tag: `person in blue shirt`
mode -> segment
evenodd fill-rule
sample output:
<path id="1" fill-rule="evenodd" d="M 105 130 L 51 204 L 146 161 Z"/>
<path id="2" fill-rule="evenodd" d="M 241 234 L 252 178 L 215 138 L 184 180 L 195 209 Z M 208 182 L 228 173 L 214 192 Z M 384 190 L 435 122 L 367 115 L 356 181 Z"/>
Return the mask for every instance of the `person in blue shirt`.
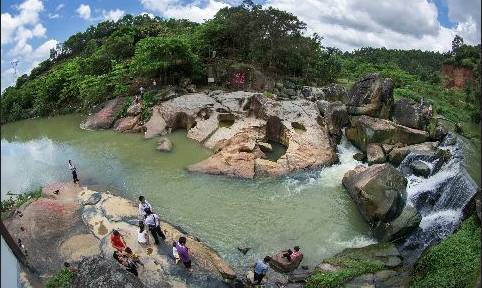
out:
<path id="1" fill-rule="evenodd" d="M 271 259 L 271 257 L 270 256 L 266 256 L 263 260 L 264 261 L 259 260 L 255 263 L 254 270 L 254 282 L 257 284 L 261 284 L 262 279 L 263 279 L 266 274 L 268 270 L 268 264 Z"/>

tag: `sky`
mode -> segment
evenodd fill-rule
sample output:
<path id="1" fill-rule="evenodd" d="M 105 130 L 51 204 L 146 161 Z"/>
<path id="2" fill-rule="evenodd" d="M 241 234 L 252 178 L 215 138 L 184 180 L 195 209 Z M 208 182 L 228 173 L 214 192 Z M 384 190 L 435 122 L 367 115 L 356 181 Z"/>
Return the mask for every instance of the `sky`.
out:
<path id="1" fill-rule="evenodd" d="M 344 51 L 349 51 L 363 47 L 382 47 L 400 49 L 417 49 L 437 51 L 450 51 L 452 38 L 457 34 L 463 37 L 467 44 L 480 44 L 481 22 L 481 0 L 311 0 L 257 0 L 253 2 L 267 7 L 271 6 L 292 13 L 307 24 L 307 34 L 316 33 L 324 38 L 323 42 L 325 46 L 336 47 Z M 1 0 L 1 91 L 15 82 L 16 77 L 29 72 L 42 61 L 48 58 L 50 49 L 70 36 L 104 20 L 116 20 L 127 14 L 137 15 L 145 13 L 166 18 L 183 18 L 198 22 L 202 22 L 213 17 L 219 9 L 240 4 L 240 0 L 58 0 Z M 15 72 L 13 62 L 17 63 Z"/>

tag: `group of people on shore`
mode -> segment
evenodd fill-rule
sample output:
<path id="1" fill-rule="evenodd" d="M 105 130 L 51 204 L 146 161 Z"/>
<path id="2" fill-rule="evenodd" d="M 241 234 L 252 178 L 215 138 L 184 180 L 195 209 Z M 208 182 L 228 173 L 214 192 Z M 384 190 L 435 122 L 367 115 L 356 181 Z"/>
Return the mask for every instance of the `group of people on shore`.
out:
<path id="1" fill-rule="evenodd" d="M 138 212 L 139 216 L 139 229 L 137 237 L 138 242 L 142 247 L 146 247 L 150 245 L 149 231 L 153 238 L 155 245 L 160 245 L 160 238 L 165 241 L 166 237 L 161 228 L 160 223 L 160 217 L 154 212 L 151 204 L 146 200 L 144 196 L 139 196 Z M 113 258 L 130 272 L 138 277 L 138 269 L 139 265 L 144 266 L 139 256 L 128 247 L 121 233 L 117 230 L 113 230 L 110 237 L 110 243 L 115 250 L 113 254 Z M 192 263 L 189 248 L 186 246 L 187 238 L 182 235 L 178 240 L 172 243 L 172 258 L 176 265 L 181 261 L 187 270 L 192 271 Z M 257 260 L 253 268 L 254 275 L 253 284 L 260 284 L 268 271 L 269 263 L 272 259 L 269 255 L 261 259 Z M 299 246 L 295 246 L 293 250 L 289 249 L 282 252 L 282 257 L 287 259 L 288 262 L 294 262 L 302 255 Z M 76 167 L 72 163 L 70 159 L 68 162 L 72 175 L 74 183 L 79 183 Z"/>
<path id="2" fill-rule="evenodd" d="M 140 196 L 138 209 L 139 213 L 139 229 L 137 237 L 138 242 L 142 247 L 146 247 L 150 245 L 149 230 L 156 246 L 161 244 L 160 238 L 164 241 L 166 237 L 160 226 L 160 217 L 152 211 L 152 207 L 150 203 L 145 200 L 144 196 Z M 111 246 L 115 249 L 113 257 L 130 272 L 137 276 L 138 276 L 138 266 L 140 265 L 144 266 L 137 254 L 133 253 L 131 248 L 127 246 L 126 242 L 121 234 L 118 230 L 113 230 L 113 231 L 110 237 Z M 186 248 L 187 237 L 181 236 L 178 240 L 172 243 L 172 258 L 175 263 L 182 262 L 188 271 L 192 271 L 192 264 L 188 246 Z"/>

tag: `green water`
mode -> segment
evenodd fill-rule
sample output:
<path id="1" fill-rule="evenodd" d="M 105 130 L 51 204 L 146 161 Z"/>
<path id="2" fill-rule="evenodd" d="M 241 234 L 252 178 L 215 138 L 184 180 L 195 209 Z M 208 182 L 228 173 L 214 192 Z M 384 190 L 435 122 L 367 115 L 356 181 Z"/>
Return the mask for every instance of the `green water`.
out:
<path id="1" fill-rule="evenodd" d="M 319 171 L 307 172 L 279 179 L 262 179 L 250 181 L 185 172 L 185 167 L 207 157 L 211 152 L 185 137 L 185 131 L 177 131 L 169 136 L 174 146 L 172 153 L 162 153 L 155 150 L 156 139 L 145 141 L 140 134 L 118 134 L 111 131 L 85 131 L 78 128 L 82 117 L 78 115 L 69 115 L 46 119 L 26 120 L 2 126 L 1 155 L 1 188 L 2 198 L 8 191 L 19 193 L 53 181 L 70 180 L 71 176 L 66 161 L 71 158 L 78 169 L 81 184 L 115 185 L 126 197 L 135 200 L 141 194 L 147 198 L 163 218 L 182 227 L 215 248 L 222 256 L 239 269 L 244 269 L 257 258 L 299 244 L 305 253 L 304 263 L 311 266 L 319 263 L 322 258 L 332 255 L 348 247 L 362 246 L 373 242 L 367 226 L 362 220 L 347 192 L 341 187 L 341 180 L 345 172 L 358 164 L 352 157 L 357 150 L 344 141 L 339 147 L 341 164 Z M 252 247 L 246 256 L 238 252 L 236 247 Z"/>

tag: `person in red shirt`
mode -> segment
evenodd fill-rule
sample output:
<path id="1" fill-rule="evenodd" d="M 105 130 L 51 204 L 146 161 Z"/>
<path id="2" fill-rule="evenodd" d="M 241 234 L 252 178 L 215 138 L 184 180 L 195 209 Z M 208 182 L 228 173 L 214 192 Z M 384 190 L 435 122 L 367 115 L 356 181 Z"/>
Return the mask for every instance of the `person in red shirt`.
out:
<path id="1" fill-rule="evenodd" d="M 117 230 L 113 230 L 113 231 L 110 237 L 111 245 L 117 250 L 121 252 L 126 248 L 126 244 L 121 234 Z"/>
<path id="2" fill-rule="evenodd" d="M 289 262 L 295 261 L 301 255 L 300 248 L 299 246 L 294 246 L 294 251 L 293 251 L 290 249 L 284 253 L 283 252 L 283 257 L 285 257 L 287 258 Z"/>

